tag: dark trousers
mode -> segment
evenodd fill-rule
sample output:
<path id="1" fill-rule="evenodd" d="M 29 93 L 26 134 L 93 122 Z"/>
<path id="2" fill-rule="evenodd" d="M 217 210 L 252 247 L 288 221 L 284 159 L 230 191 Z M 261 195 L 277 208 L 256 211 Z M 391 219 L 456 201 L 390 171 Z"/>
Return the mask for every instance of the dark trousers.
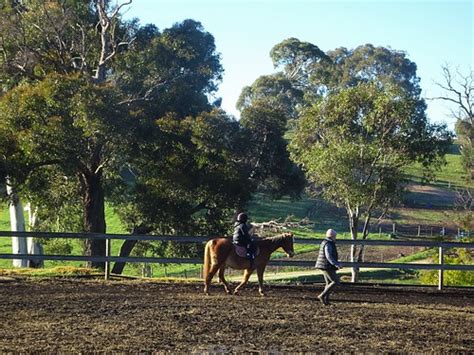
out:
<path id="1" fill-rule="evenodd" d="M 330 270 L 321 270 L 323 274 L 325 281 L 326 285 L 323 291 L 319 296 L 319 297 L 324 298 L 329 301 L 329 294 L 330 294 L 336 285 L 337 287 L 340 283 L 339 278 L 336 272 L 336 270 L 332 269 L 328 269 Z"/>

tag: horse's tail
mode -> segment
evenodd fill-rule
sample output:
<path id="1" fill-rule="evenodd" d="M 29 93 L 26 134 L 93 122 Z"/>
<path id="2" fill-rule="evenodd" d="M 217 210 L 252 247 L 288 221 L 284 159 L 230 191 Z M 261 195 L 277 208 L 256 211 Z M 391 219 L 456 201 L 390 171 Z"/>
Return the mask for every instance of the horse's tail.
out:
<path id="1" fill-rule="evenodd" d="M 207 242 L 205 246 L 204 256 L 203 273 L 203 278 L 206 282 L 209 273 L 211 261 L 211 256 L 212 240 L 211 240 Z"/>

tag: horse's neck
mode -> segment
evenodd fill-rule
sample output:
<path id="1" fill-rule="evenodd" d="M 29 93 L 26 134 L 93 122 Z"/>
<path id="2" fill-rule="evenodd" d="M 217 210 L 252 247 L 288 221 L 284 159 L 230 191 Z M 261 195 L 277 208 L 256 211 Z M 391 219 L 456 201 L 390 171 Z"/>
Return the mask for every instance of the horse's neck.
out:
<path id="1" fill-rule="evenodd" d="M 270 254 L 277 250 L 277 249 L 281 247 L 281 237 L 272 237 L 274 238 L 270 238 L 262 240 L 262 243 L 268 244 L 268 247 Z"/>

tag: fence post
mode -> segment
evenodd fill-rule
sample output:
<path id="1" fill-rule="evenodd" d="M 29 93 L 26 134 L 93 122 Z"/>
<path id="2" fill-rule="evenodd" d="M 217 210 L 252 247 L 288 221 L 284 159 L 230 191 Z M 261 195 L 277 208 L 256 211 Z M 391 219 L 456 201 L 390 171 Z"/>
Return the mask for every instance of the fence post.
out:
<path id="1" fill-rule="evenodd" d="M 417 236 L 419 237 L 421 233 L 421 227 L 422 226 L 418 225 L 418 232 Z"/>
<path id="2" fill-rule="evenodd" d="M 393 234 L 397 233 L 396 232 L 396 225 L 397 224 L 393 223 Z"/>
<path id="3" fill-rule="evenodd" d="M 106 240 L 105 250 L 105 254 L 106 258 L 108 258 L 110 257 L 111 247 L 111 240 L 112 239 L 108 238 Z M 109 260 L 106 260 L 105 265 L 105 280 L 109 280 L 110 274 L 110 264 Z"/>
<path id="4" fill-rule="evenodd" d="M 444 273 L 444 250 L 442 246 L 440 246 L 439 249 L 439 261 L 440 267 L 439 271 L 438 284 L 438 290 L 442 290 L 443 289 Z"/>

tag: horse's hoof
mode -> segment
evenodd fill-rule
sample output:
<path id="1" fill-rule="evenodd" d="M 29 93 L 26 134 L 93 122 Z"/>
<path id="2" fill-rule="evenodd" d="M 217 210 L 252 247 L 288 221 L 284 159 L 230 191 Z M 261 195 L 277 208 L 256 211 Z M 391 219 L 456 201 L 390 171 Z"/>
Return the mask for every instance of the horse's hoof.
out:
<path id="1" fill-rule="evenodd" d="M 265 293 L 261 291 L 259 291 L 260 296 L 264 297 L 265 295 Z"/>

